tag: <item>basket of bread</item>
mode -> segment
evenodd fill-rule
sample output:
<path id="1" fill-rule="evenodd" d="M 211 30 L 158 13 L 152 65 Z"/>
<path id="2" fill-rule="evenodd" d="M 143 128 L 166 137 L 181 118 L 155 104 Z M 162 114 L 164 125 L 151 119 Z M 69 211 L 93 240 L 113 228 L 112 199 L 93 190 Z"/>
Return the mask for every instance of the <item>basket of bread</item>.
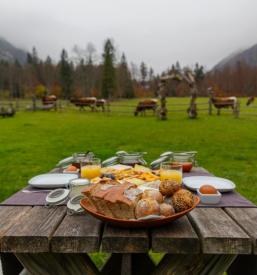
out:
<path id="1" fill-rule="evenodd" d="M 184 215 L 196 207 L 200 199 L 188 190 L 182 188 L 181 184 L 171 180 L 166 180 L 160 181 L 158 171 L 153 171 L 147 167 L 139 166 L 124 169 L 120 166 L 107 167 L 102 169 L 102 177 L 96 178 L 91 180 L 91 184 L 82 191 L 84 197 L 80 203 L 86 212 L 101 220 L 109 223 L 113 225 L 129 228 L 136 227 L 152 227 L 166 224 Z"/>

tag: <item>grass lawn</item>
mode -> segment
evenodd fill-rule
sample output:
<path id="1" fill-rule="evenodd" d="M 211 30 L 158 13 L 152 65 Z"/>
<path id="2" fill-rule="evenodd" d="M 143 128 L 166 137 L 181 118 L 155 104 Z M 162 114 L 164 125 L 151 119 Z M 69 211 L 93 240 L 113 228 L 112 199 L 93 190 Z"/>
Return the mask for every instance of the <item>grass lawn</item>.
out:
<path id="1" fill-rule="evenodd" d="M 257 204 L 257 144 L 256 140 L 257 132 L 257 118 L 246 116 L 236 119 L 229 113 L 225 113 L 220 116 L 208 116 L 206 111 L 200 112 L 198 120 L 188 120 L 186 113 L 169 113 L 168 121 L 159 121 L 150 113 L 145 117 L 135 117 L 129 113 L 124 114 L 114 113 L 108 116 L 102 113 L 80 112 L 76 109 L 70 108 L 61 112 L 18 112 L 14 118 L 0 119 L 0 202 L 27 184 L 28 179 L 35 175 L 49 171 L 61 159 L 68 156 L 77 151 L 92 150 L 99 158 L 104 159 L 114 154 L 117 150 L 138 151 L 148 151 L 146 158 L 149 162 L 156 158 L 164 151 L 196 150 L 199 152 L 197 157 L 199 165 L 203 166 L 216 175 L 229 178 L 237 184 L 237 190 Z M 170 99 L 170 103 L 188 103 L 188 98 L 182 99 Z M 135 100 L 115 104 L 135 105 Z M 132 107 L 126 109 L 133 111 Z M 208 100 L 200 99 L 199 102 Z M 175 108 L 186 108 L 185 106 Z"/>
<path id="2" fill-rule="evenodd" d="M 146 158 L 149 162 L 158 157 L 160 153 L 169 150 L 173 151 L 194 150 L 198 151 L 197 159 L 200 166 L 203 166 L 218 176 L 229 178 L 236 183 L 238 191 L 255 203 L 257 202 L 257 117 L 245 116 L 236 119 L 229 113 L 224 113 L 219 116 L 214 115 L 208 116 L 206 111 L 200 112 L 198 120 L 189 120 L 186 113 L 170 112 L 168 121 L 159 121 L 150 114 L 145 117 L 135 117 L 131 114 L 124 114 L 114 113 L 108 116 L 102 113 L 80 112 L 72 107 L 59 112 L 18 112 L 14 118 L 0 119 L 0 202 L 27 184 L 28 179 L 38 174 L 46 172 L 52 168 L 59 160 L 72 154 L 73 152 L 91 150 L 102 159 L 112 156 L 117 150 L 138 151 L 148 151 Z M 188 103 L 189 99 L 170 99 L 170 103 Z M 136 101 L 123 102 L 134 106 Z M 186 109 L 186 106 L 175 107 L 181 109 Z M 207 102 L 206 98 L 198 101 Z M 126 109 L 133 111 L 132 107 Z"/>

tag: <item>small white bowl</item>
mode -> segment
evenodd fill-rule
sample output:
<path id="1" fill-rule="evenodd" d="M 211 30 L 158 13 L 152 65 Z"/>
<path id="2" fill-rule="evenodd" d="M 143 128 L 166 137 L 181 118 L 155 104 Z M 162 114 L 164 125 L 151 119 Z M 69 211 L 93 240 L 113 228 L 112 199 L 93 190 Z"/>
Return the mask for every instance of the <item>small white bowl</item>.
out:
<path id="1" fill-rule="evenodd" d="M 202 204 L 218 204 L 220 201 L 222 196 L 220 192 L 217 189 L 217 194 L 202 194 L 199 190 L 198 188 L 197 191 L 197 192 L 200 198 Z"/>

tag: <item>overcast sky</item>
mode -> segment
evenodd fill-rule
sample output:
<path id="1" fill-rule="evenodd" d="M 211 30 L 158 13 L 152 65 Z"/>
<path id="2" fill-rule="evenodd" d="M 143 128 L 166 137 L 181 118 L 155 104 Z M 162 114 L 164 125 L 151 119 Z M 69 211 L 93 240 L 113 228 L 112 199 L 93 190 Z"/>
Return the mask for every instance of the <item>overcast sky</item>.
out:
<path id="1" fill-rule="evenodd" d="M 104 41 L 108 36 L 114 39 L 118 52 L 124 51 L 129 62 L 133 61 L 137 63 L 144 61 L 157 72 L 165 69 L 178 60 L 184 65 L 192 65 L 197 61 L 210 68 L 221 59 L 232 52 L 249 47 L 257 42 L 257 0 L 252 0 L 122 0 L 0 0 L 0 35 L 16 45 L 30 51 L 35 44 L 41 58 L 45 58 L 48 53 L 57 61 L 62 47 L 70 51 L 75 43 L 84 48 L 88 42 L 94 42 L 99 56 L 102 51 Z"/>

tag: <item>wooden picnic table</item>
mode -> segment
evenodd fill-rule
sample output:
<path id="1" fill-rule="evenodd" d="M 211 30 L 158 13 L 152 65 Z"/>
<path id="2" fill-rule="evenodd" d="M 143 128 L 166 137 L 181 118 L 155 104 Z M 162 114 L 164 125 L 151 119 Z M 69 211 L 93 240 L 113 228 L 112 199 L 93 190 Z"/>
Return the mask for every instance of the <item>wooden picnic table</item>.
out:
<path id="1" fill-rule="evenodd" d="M 65 206 L 59 206 L 48 208 L 41 206 L 0 206 L 0 250 L 4 275 L 16 275 L 25 267 L 23 274 L 40 274 L 64 275 L 73 274 L 77 275 L 84 274 L 150 274 L 221 274 L 229 268 L 228 274 L 257 274 L 257 208 L 196 208 L 187 215 L 163 227 L 148 229 L 125 229 L 109 226 L 87 214 L 73 215 L 67 215 Z M 100 251 L 112 254 L 102 269 L 98 270 L 87 253 Z M 166 253 L 159 264 L 155 265 L 148 254 L 150 250 L 154 252 Z"/>

